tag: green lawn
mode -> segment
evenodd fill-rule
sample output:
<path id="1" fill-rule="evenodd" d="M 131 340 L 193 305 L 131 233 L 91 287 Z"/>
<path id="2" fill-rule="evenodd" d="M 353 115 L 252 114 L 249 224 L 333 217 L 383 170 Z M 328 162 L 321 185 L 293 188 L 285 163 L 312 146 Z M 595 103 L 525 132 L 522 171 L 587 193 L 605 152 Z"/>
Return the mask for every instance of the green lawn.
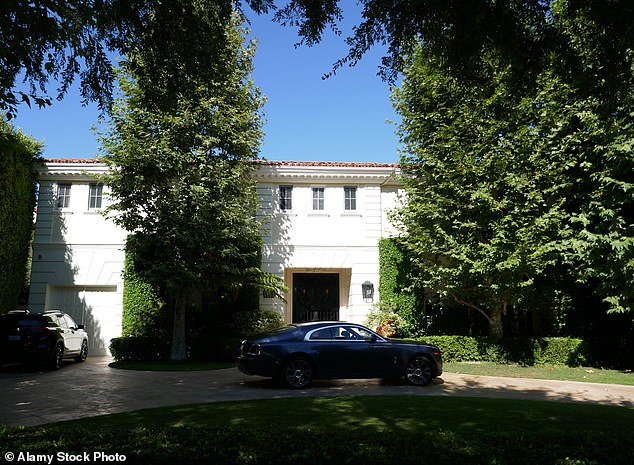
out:
<path id="1" fill-rule="evenodd" d="M 146 410 L 27 428 L 0 427 L 0 441 L 3 453 L 25 451 L 42 454 L 60 451 L 75 453 L 101 451 L 126 455 L 127 463 L 175 464 L 184 463 L 245 464 L 427 464 L 548 464 L 565 465 L 634 463 L 634 438 L 630 430 L 634 422 L 634 408 L 514 400 L 417 396 L 413 397 L 381 397 L 298 398 L 192 405 Z"/>
<path id="2" fill-rule="evenodd" d="M 523 366 L 515 364 L 506 365 L 489 362 L 464 362 L 460 363 L 444 363 L 444 372 L 492 376 L 528 378 L 603 383 L 613 384 L 634 385 L 634 374 L 630 371 L 609 370 L 597 368 L 537 365 L 533 366 Z"/>

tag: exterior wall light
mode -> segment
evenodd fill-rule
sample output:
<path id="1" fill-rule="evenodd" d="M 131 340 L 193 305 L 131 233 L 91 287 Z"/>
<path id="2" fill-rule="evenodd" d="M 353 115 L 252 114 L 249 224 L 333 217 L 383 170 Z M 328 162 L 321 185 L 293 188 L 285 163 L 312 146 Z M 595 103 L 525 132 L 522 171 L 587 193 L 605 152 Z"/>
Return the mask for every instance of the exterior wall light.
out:
<path id="1" fill-rule="evenodd" d="M 365 281 L 362 285 L 362 294 L 364 301 L 368 302 L 373 301 L 374 291 L 374 284 L 368 281 Z"/>

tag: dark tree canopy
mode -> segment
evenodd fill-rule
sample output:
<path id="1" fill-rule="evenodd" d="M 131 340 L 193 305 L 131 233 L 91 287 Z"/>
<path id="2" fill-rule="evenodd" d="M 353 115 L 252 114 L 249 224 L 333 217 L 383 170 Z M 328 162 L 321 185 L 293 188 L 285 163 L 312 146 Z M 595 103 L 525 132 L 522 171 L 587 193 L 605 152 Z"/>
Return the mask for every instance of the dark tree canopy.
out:
<path id="1" fill-rule="evenodd" d="M 224 39 L 224 26 L 228 23 L 232 9 L 242 7 L 241 2 L 228 0 L 54 0 L 47 2 L 24 2 L 20 0 L 4 0 L 0 5 L 0 108 L 12 117 L 21 101 L 43 105 L 50 104 L 53 93 L 60 99 L 78 76 L 84 101 L 97 101 L 102 109 L 107 109 L 112 101 L 113 80 L 112 57 L 138 55 L 144 62 L 145 76 L 138 76 L 140 86 L 150 82 L 155 91 L 149 98 L 161 98 L 185 83 L 184 78 L 195 73 L 215 73 L 219 64 L 204 51 Z M 349 54 L 334 63 L 333 70 L 357 63 L 370 48 L 376 45 L 388 45 L 380 72 L 385 78 L 395 78 L 416 44 L 422 42 L 437 56 L 443 57 L 452 73 L 465 79 L 477 75 L 486 54 L 492 50 L 514 69 L 519 80 L 542 70 L 555 53 L 563 71 L 609 89 L 626 73 L 631 73 L 629 62 L 634 45 L 634 3 L 629 0 L 389 0 L 360 0 L 362 19 L 347 39 Z M 282 24 L 297 28 L 301 43 L 312 45 L 319 43 L 326 28 L 337 31 L 347 7 L 342 0 L 291 0 L 286 2 L 270 0 L 246 0 L 246 4 L 258 14 L 276 9 L 274 19 Z M 577 50 L 580 45 L 587 46 L 587 60 L 579 61 Z M 55 92 L 48 88 L 52 80 L 61 86 Z M 572 35 L 583 38 L 583 44 L 569 40 Z M 27 88 L 20 87 L 23 80 Z"/>
<path id="2" fill-rule="evenodd" d="M 225 28 L 229 21 L 235 4 L 230 0 L 53 0 L 45 2 L 25 2 L 21 0 L 3 0 L 0 4 L 0 109 L 12 117 L 21 102 L 43 106 L 51 103 L 51 94 L 61 99 L 78 77 L 84 103 L 95 100 L 103 111 L 111 106 L 114 81 L 113 59 L 123 59 L 135 55 L 144 62 L 143 68 L 136 67 L 130 71 L 139 76 L 139 85 L 150 84 L 154 91 L 150 98 L 162 98 L 187 84 L 187 77 L 193 75 L 217 75 L 219 64 L 216 57 L 206 51 L 225 40 Z M 252 7 L 257 11 L 266 11 L 268 0 L 255 0 Z M 55 90 L 48 89 L 51 83 L 58 82 L 60 87 Z"/>
<path id="3" fill-rule="evenodd" d="M 611 81 L 630 71 L 627 62 L 634 45 L 634 3 L 629 0 L 418 0 L 360 0 L 362 19 L 346 42 L 349 46 L 349 54 L 335 64 L 335 69 L 346 64 L 354 65 L 374 45 L 388 45 L 381 72 L 386 78 L 393 78 L 401 70 L 417 44 L 422 41 L 435 56 L 442 57 L 456 76 L 469 77 L 477 75 L 483 60 L 494 49 L 504 62 L 516 69 L 519 77 L 525 72 L 536 73 L 551 63 L 550 58 L 554 54 L 559 56 L 562 69 L 577 73 L 581 64 L 576 51 L 580 45 L 588 45 L 590 57 L 596 64 L 594 71 Z M 311 45 L 319 42 L 326 26 L 335 27 L 346 12 L 344 2 L 336 0 L 313 2 L 302 0 L 292 0 L 276 12 L 276 20 L 282 23 L 297 26 L 302 42 Z M 571 35 L 583 36 L 583 44 L 570 41 Z"/>

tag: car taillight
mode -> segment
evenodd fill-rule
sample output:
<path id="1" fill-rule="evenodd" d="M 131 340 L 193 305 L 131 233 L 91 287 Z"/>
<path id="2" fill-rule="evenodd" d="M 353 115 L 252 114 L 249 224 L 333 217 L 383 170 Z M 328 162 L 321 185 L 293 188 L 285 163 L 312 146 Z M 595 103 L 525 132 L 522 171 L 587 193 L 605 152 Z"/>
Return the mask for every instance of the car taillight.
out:
<path id="1" fill-rule="evenodd" d="M 248 354 L 251 355 L 260 355 L 260 345 L 255 343 L 251 345 L 248 351 Z"/>

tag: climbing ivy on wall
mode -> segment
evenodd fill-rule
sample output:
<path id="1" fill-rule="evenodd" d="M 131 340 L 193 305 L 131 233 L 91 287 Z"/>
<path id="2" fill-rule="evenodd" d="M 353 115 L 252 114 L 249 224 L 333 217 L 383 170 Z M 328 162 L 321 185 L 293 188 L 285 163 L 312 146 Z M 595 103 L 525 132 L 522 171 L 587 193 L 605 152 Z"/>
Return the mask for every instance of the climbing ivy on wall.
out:
<path id="1" fill-rule="evenodd" d="M 396 238 L 382 238 L 379 242 L 379 257 L 380 277 L 379 281 L 380 309 L 382 311 L 397 313 L 404 321 L 404 325 L 400 330 L 404 333 L 403 336 L 416 336 L 423 330 L 423 320 L 422 305 L 423 291 L 412 279 L 410 262 L 405 248 L 400 244 Z"/>
<path id="2" fill-rule="evenodd" d="M 149 336 L 166 338 L 170 327 L 168 313 L 157 294 L 150 284 L 141 279 L 134 269 L 133 254 L 126 253 L 124 269 L 123 311 L 122 324 L 122 336 L 136 336 L 145 337 Z"/>
<path id="3" fill-rule="evenodd" d="M 34 139 L 27 136 L 0 117 L 0 314 L 13 309 L 18 302 L 21 293 L 26 293 L 30 243 L 33 229 L 33 215 L 35 204 L 36 176 L 34 166 L 40 159 L 41 144 Z"/>

